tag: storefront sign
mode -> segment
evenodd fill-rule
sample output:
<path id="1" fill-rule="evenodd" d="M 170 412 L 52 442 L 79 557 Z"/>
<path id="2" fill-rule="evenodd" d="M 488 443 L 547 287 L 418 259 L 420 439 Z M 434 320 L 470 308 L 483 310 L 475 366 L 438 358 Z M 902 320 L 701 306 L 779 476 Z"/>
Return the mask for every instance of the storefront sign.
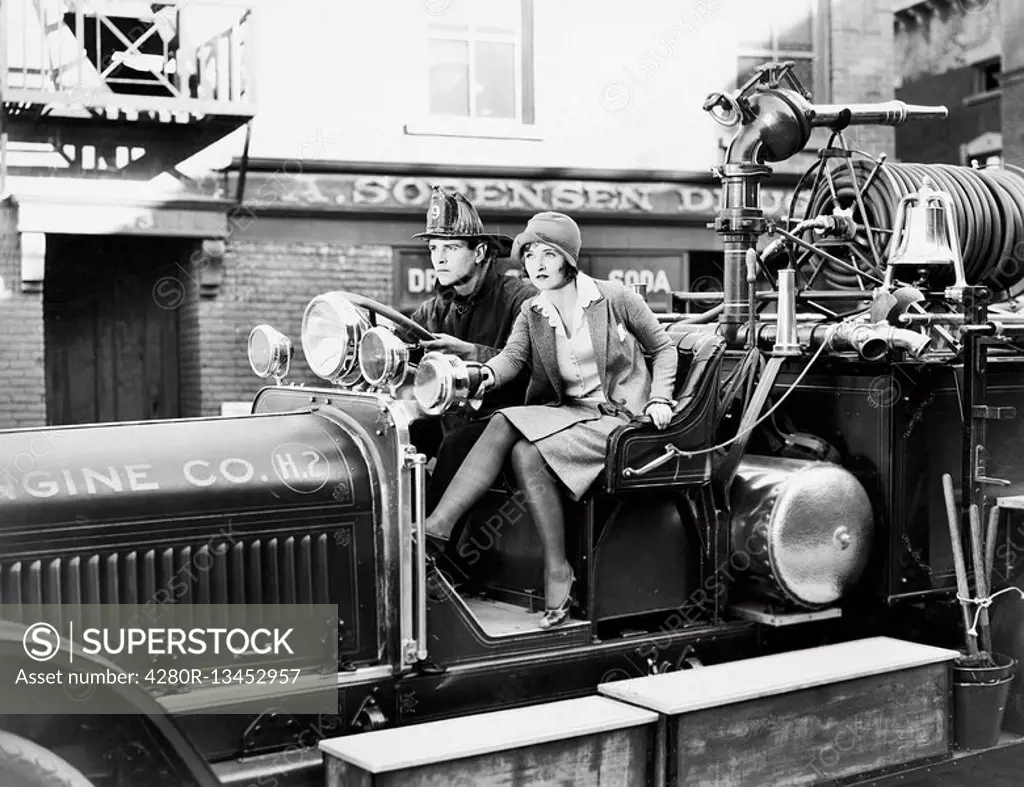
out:
<path id="1" fill-rule="evenodd" d="M 572 214 L 598 214 L 681 217 L 686 216 L 712 217 L 717 211 L 721 192 L 716 186 L 698 184 L 470 178 L 466 179 L 400 176 L 291 173 L 281 171 L 273 173 L 248 173 L 246 182 L 245 203 L 267 207 L 334 207 L 350 210 L 396 210 L 418 212 L 426 209 L 434 184 L 462 193 L 482 212 L 509 212 L 525 214 L 553 210 Z M 761 189 L 763 210 L 769 215 L 776 215 L 788 208 L 789 190 L 766 188 Z M 233 191 L 237 183 L 231 182 L 228 188 Z"/>
<path id="2" fill-rule="evenodd" d="M 617 254 L 598 254 L 581 257 L 580 264 L 581 270 L 597 278 L 616 281 L 627 286 L 645 283 L 652 308 L 666 312 L 670 307 L 670 292 L 683 289 L 682 256 L 646 255 L 642 253 L 628 257 Z M 396 292 L 399 309 L 409 313 L 432 294 L 436 277 L 426 254 L 404 252 L 400 255 L 396 273 Z M 514 267 L 509 259 L 498 260 L 499 269 L 503 272 Z"/>

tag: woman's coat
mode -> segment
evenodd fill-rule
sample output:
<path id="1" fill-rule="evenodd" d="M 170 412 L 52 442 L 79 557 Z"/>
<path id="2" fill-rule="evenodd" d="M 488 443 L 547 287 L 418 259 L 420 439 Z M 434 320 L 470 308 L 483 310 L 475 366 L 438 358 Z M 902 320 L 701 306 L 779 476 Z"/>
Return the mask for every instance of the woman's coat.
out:
<path id="1" fill-rule="evenodd" d="M 605 396 L 610 404 L 618 405 L 631 416 L 640 416 L 652 399 L 671 403 L 678 362 L 677 351 L 671 339 L 641 296 L 629 288 L 614 282 L 594 280 L 601 297 L 584 308 Z M 555 330 L 541 310 L 534 307 L 535 298 L 523 303 L 504 349 L 486 363 L 493 372 L 497 385 L 503 385 L 514 378 L 527 363 L 531 365 L 531 373 L 526 393 L 526 405 L 563 403 L 563 387 L 556 356 Z M 645 349 L 653 358 L 652 369 L 649 373 L 643 353 Z"/>

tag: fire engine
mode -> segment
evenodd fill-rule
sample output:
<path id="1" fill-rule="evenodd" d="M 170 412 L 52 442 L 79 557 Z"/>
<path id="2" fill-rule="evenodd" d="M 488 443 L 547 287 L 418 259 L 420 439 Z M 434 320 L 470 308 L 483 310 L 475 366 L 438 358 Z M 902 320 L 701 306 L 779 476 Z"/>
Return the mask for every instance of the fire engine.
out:
<path id="1" fill-rule="evenodd" d="M 543 609 L 542 561 L 534 530 L 508 479 L 500 479 L 471 514 L 453 561 L 427 555 L 423 527 L 429 458 L 409 440 L 413 422 L 478 406 L 479 365 L 418 347 L 430 334 L 391 307 L 342 290 L 312 298 L 301 322 L 303 357 L 322 385 L 288 383 L 294 342 L 267 324 L 252 328 L 249 365 L 264 380 L 249 415 L 11 430 L 0 433 L 0 463 L 8 468 L 0 501 L 0 603 L 24 614 L 3 624 L 4 675 L 35 668 L 22 641 L 34 607 L 46 604 L 217 604 L 330 605 L 337 608 L 336 713 L 304 714 L 201 682 L 159 694 L 116 682 L 98 689 L 119 715 L 4 715 L 0 720 L 0 774 L 17 774 L 16 784 L 155 785 L 342 784 L 334 741 L 366 741 L 383 732 L 426 731 L 504 711 L 534 709 L 551 721 L 564 700 L 641 696 L 644 679 L 697 681 L 725 692 L 718 704 L 751 709 L 762 694 L 743 694 L 749 682 L 773 683 L 766 658 L 798 672 L 878 677 L 866 650 L 848 664 L 827 647 L 915 642 L 930 653 L 959 653 L 964 641 L 1018 660 L 1024 653 L 1018 595 L 995 591 L 1020 586 L 1016 510 L 1024 481 L 1018 474 L 1024 363 L 1019 297 L 1024 286 L 1024 170 L 891 162 L 848 147 L 843 131 L 857 125 L 926 122 L 947 110 L 902 103 L 816 105 L 786 64 L 771 63 L 735 92 L 708 96 L 704 109 L 735 132 L 720 168 L 722 203 L 715 226 L 725 248 L 722 292 L 674 292 L 674 303 L 721 301 L 703 314 L 659 314 L 680 353 L 674 418 L 663 432 L 643 418 L 622 426 L 610 439 L 604 473 L 582 500 L 567 507 L 567 541 L 581 589 L 570 623 L 546 631 L 535 625 Z M 729 784 L 811 784 L 837 779 L 881 783 L 1008 751 L 1024 737 L 1018 682 L 1013 680 L 998 743 L 958 749 L 950 741 L 950 673 L 941 673 L 928 715 L 906 748 L 871 748 L 857 736 L 837 762 L 723 780 Z M 771 166 L 804 150 L 816 128 L 832 132 L 797 188 L 787 216 L 768 222 L 758 195 Z M 724 768 L 743 753 L 728 725 L 688 733 Z M 789 729 L 789 747 L 805 745 L 779 709 L 744 738 L 783 761 L 773 729 Z M 973 557 L 988 564 L 989 586 L 963 586 L 961 567 Z M 880 684 L 862 700 L 881 719 L 897 697 Z M 686 748 L 683 731 L 669 745 L 660 726 L 651 766 Z M 681 777 L 681 759 L 652 783 L 711 784 L 711 776 Z M 791 718 L 829 714 L 827 691 Z M 979 515 L 994 526 L 975 553 L 971 534 Z M 722 733 L 730 749 L 707 748 Z"/>

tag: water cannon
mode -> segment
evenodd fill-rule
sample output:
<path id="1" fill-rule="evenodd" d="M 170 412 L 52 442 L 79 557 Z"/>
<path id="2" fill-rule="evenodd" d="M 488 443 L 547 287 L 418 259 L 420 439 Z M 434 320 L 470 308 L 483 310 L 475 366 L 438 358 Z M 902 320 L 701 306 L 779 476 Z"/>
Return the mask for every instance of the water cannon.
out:
<path id="1" fill-rule="evenodd" d="M 724 254 L 723 283 L 724 299 L 719 322 L 728 341 L 735 343 L 740 327 L 749 317 L 750 286 L 747 280 L 745 262 L 748 250 L 756 248 L 758 238 L 769 229 L 760 202 L 761 181 L 773 172 L 766 163 L 783 161 L 800 152 L 808 143 L 815 128 L 831 128 L 835 134 L 852 125 L 900 125 L 910 120 L 942 119 L 948 115 L 947 107 L 910 105 L 898 100 L 875 103 L 817 104 L 792 71 L 794 62 L 769 63 L 758 67 L 746 83 L 731 93 L 711 93 L 702 106 L 721 125 L 738 128 L 726 151 L 724 163 L 714 171 L 722 183 L 721 208 L 714 224 L 715 231 L 722 237 Z"/>

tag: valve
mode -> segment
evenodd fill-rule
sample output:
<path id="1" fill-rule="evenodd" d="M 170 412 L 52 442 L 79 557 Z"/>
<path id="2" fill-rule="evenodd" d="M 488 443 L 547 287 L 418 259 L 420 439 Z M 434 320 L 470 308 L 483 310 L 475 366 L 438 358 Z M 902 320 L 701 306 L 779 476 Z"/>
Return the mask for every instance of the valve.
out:
<path id="1" fill-rule="evenodd" d="M 725 127 L 729 127 L 754 122 L 756 116 L 747 97 L 759 86 L 763 84 L 769 89 L 777 89 L 784 83 L 790 89 L 809 101 L 812 97 L 793 72 L 795 61 L 783 61 L 763 64 L 757 67 L 751 77 L 741 86 L 731 93 L 714 92 L 708 95 L 703 104 L 703 110 L 709 113 L 714 120 Z"/>

